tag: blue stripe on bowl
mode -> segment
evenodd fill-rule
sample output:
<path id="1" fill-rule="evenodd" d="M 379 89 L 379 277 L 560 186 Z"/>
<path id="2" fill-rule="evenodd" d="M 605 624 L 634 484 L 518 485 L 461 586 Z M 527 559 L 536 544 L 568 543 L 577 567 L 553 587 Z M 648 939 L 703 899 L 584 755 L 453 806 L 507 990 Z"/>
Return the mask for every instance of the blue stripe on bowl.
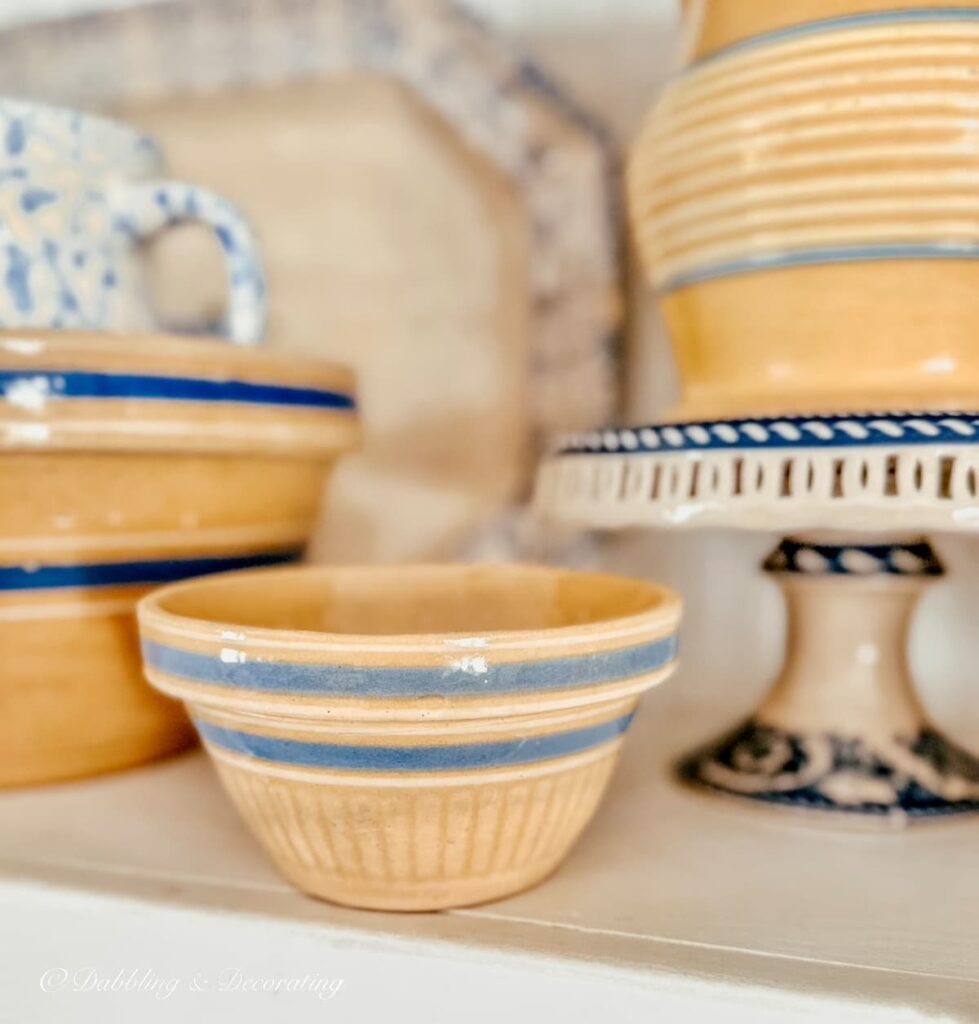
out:
<path id="1" fill-rule="evenodd" d="M 298 561 L 304 553 L 304 547 L 295 547 L 244 555 L 70 565 L 43 565 L 35 568 L 0 566 L 0 591 L 35 591 L 53 589 L 110 587 L 132 585 L 154 585 L 178 581 L 186 578 L 233 570 L 282 564 Z"/>
<path id="2" fill-rule="evenodd" d="M 81 371 L 36 370 L 0 370 L 0 393 L 10 402 L 18 388 L 34 388 L 46 399 L 116 399 L 258 404 L 341 410 L 353 410 L 357 407 L 352 395 L 339 391 L 245 381 Z"/>
<path id="3" fill-rule="evenodd" d="M 783 27 L 735 42 L 694 62 L 686 73 L 739 52 L 794 39 L 829 32 L 872 26 L 928 23 L 973 22 L 979 20 L 979 10 L 972 8 L 939 7 L 935 8 L 911 8 L 857 13 L 821 19 Z"/>
<path id="4" fill-rule="evenodd" d="M 712 264 L 686 271 L 669 278 L 660 285 L 660 291 L 666 293 L 724 277 L 774 270 L 839 263 L 906 260 L 979 260 L 979 244 L 967 243 L 932 243 L 928 244 L 883 244 L 830 247 L 784 253 L 767 254 Z"/>
<path id="5" fill-rule="evenodd" d="M 248 655 L 229 644 L 229 658 L 178 649 L 143 639 L 143 655 L 146 665 L 163 673 L 197 683 L 256 691 L 327 697 L 377 697 L 474 696 L 558 690 L 588 686 L 647 675 L 671 663 L 678 653 L 676 634 L 653 642 L 619 650 L 548 660 L 495 664 L 471 657 L 460 657 L 458 664 L 427 667 L 363 667 L 344 665 L 313 665 L 261 660 L 237 660 Z"/>
<path id="6" fill-rule="evenodd" d="M 360 771 L 392 771 L 425 772 L 503 767 L 531 763 L 580 753 L 616 739 L 626 732 L 633 717 L 631 713 L 624 717 L 572 731 L 500 741 L 439 746 L 357 746 L 342 744 L 327 744 L 265 736 L 233 730 L 200 721 L 194 722 L 204 742 L 231 752 L 269 762 L 315 768 Z"/>

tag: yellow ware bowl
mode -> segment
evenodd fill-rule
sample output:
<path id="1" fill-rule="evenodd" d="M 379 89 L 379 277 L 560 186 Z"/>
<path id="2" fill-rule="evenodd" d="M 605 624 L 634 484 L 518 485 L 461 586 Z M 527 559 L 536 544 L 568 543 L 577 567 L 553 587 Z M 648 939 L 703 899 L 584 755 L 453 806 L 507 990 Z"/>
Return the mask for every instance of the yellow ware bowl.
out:
<path id="1" fill-rule="evenodd" d="M 768 36 L 788 37 L 805 34 L 811 25 L 833 21 L 848 23 L 872 22 L 881 13 L 900 11 L 908 14 L 926 11 L 936 18 L 945 17 L 941 12 L 976 8 L 976 0 L 681 0 L 687 41 L 685 57 L 688 63 L 700 60 L 734 46 L 754 43 Z"/>
<path id="2" fill-rule="evenodd" d="M 152 691 L 142 680 L 133 608 L 138 598 L 155 585 L 206 572 L 295 559 L 312 529 L 323 481 L 336 457 L 354 443 L 357 433 L 350 374 L 335 366 L 198 340 L 66 332 L 0 331 L 0 709 L 0 786 L 19 785 L 86 775 L 131 765 L 171 752 L 194 737 L 181 709 Z"/>
<path id="3" fill-rule="evenodd" d="M 825 20 L 732 49 L 693 67 L 669 86 L 638 141 L 630 166 L 630 201 L 635 231 L 648 273 L 659 291 L 684 380 L 683 418 L 921 405 L 939 409 L 973 404 L 979 392 L 979 219 L 979 146 L 974 125 L 979 93 L 974 71 L 979 55 L 979 6 L 962 9 L 889 10 L 837 21 Z M 718 11 L 746 6 L 717 3 Z"/>
<path id="4" fill-rule="evenodd" d="M 244 819 L 288 880 L 315 896 L 354 906 L 392 910 L 430 910 L 494 900 L 535 884 L 558 866 L 599 805 L 641 692 L 666 678 L 674 668 L 680 601 L 657 585 L 609 576 L 521 566 L 276 569 L 226 575 L 170 586 L 143 599 L 138 610 L 146 674 L 159 691 L 185 701 L 225 787 Z"/>

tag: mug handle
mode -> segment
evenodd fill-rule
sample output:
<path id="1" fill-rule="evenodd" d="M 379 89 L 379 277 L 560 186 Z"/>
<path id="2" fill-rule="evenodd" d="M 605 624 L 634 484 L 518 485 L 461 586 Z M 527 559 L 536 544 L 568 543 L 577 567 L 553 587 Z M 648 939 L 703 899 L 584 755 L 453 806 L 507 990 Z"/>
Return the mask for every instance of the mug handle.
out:
<path id="1" fill-rule="evenodd" d="M 218 240 L 224 258 L 228 291 L 227 308 L 219 329 L 223 336 L 238 344 L 255 344 L 263 338 L 266 322 L 266 281 L 256 238 L 245 217 L 232 202 L 217 194 L 194 185 L 166 180 L 152 180 L 124 186 L 119 196 L 115 226 L 137 241 L 144 241 L 172 227 L 187 223 L 199 223 L 210 229 Z"/>

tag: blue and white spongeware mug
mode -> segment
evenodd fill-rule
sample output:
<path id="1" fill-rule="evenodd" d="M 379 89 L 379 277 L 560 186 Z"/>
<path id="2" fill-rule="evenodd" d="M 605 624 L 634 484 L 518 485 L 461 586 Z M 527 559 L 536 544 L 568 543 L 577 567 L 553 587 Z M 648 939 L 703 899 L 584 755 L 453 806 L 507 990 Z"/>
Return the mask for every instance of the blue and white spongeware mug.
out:
<path id="1" fill-rule="evenodd" d="M 154 141 L 126 125 L 106 118 L 17 99 L 0 98 L 0 327 L 143 331 L 167 329 L 152 308 L 140 253 L 141 246 L 177 224 L 198 223 L 214 231 L 224 258 L 228 291 L 226 313 L 216 332 L 235 342 L 249 344 L 261 340 L 266 321 L 265 280 L 257 244 L 246 219 L 230 201 L 203 188 L 165 179 L 163 153 Z"/>

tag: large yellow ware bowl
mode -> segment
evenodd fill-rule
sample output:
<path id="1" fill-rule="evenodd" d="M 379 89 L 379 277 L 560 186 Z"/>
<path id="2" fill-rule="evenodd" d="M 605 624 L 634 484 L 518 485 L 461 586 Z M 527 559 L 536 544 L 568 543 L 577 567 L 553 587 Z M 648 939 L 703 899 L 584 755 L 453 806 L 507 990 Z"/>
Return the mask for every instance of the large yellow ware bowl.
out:
<path id="1" fill-rule="evenodd" d="M 668 590 L 639 580 L 526 566 L 400 567 L 274 569 L 179 583 L 147 596 L 138 609 L 147 676 L 162 692 L 186 701 L 220 776 L 240 813 L 283 873 L 305 892 L 341 903 L 387 910 L 431 910 L 497 899 L 534 884 L 555 869 L 592 817 L 604 793 L 640 695 L 673 671 L 681 602 Z"/>
<path id="2" fill-rule="evenodd" d="M 918 406 L 937 408 L 973 405 L 979 392 L 979 139 L 975 129 L 979 100 L 979 5 L 874 10 L 872 4 L 818 4 L 820 11 L 843 16 L 779 27 L 761 15 L 803 17 L 806 4 L 719 1 L 706 6 L 703 25 L 730 24 L 752 11 L 761 19 L 754 28 L 779 30 L 741 41 L 746 23 L 729 34 L 736 44 L 693 65 L 668 87 L 638 141 L 630 167 L 630 203 L 637 240 L 676 347 L 684 387 L 683 418 Z"/>
<path id="3" fill-rule="evenodd" d="M 357 430 L 350 374 L 334 366 L 197 340 L 59 332 L 0 332 L 0 785 L 26 784 L 86 775 L 135 764 L 180 748 L 193 734 L 180 708 L 156 694 L 142 681 L 133 607 L 153 585 L 217 570 L 292 560 L 298 556 L 314 522 L 323 481 L 335 459 L 355 442 Z"/>

